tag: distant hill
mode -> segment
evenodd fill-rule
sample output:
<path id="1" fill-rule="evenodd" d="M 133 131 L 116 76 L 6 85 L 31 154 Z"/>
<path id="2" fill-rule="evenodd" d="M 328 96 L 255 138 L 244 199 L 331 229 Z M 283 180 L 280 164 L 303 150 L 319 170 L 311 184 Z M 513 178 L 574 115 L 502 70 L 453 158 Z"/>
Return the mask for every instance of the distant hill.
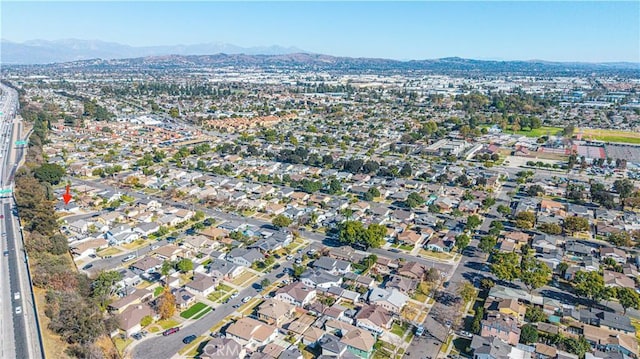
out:
<path id="1" fill-rule="evenodd" d="M 160 46 L 136 47 L 117 43 L 92 40 L 82 40 L 72 39 L 52 41 L 40 40 L 29 41 L 22 43 L 13 42 L 3 39 L 0 43 L 0 63 L 5 64 L 44 64 L 93 59 L 97 58 L 104 59 L 115 59 L 167 55 L 202 55 L 222 53 L 235 54 L 255 54 L 274 55 L 305 52 L 303 50 L 293 47 L 288 48 L 279 46 L 259 47 L 242 47 L 225 43 L 210 43 L 190 45 Z"/>
<path id="2" fill-rule="evenodd" d="M 538 76 L 543 75 L 588 75 L 592 74 L 609 75 L 640 76 L 640 64 L 623 62 L 609 63 L 550 62 L 541 60 L 519 61 L 499 61 L 466 59 L 455 57 L 436 59 L 403 61 L 378 58 L 361 58 L 341 57 L 304 52 L 296 48 L 285 48 L 277 46 L 244 48 L 229 44 L 217 43 L 192 45 L 137 47 L 108 42 L 77 40 L 43 41 L 32 41 L 19 44 L 2 40 L 0 58 L 3 65 L 23 65 L 64 63 L 64 67 L 127 67 L 133 65 L 137 68 L 158 69 L 178 69 L 186 67 L 236 66 L 241 67 L 267 67 L 364 73 L 369 72 L 397 72 L 418 71 L 428 73 L 480 76 L 496 74 L 512 74 Z"/>

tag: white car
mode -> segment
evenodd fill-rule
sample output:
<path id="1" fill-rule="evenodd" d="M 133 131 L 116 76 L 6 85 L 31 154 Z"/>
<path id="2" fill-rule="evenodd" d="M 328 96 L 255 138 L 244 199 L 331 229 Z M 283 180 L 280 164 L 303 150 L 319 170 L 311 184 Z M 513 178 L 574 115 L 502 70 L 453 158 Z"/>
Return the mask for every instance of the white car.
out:
<path id="1" fill-rule="evenodd" d="M 22 313 L 22 309 L 21 306 L 17 306 L 15 310 L 16 315 L 17 314 L 21 314 Z"/>
<path id="2" fill-rule="evenodd" d="M 246 303 L 250 301 L 253 298 L 249 296 L 246 296 L 248 297 L 244 297 L 242 300 L 242 303 Z"/>
<path id="3" fill-rule="evenodd" d="M 14 295 L 14 300 L 19 300 L 20 298 L 20 292 L 15 292 Z"/>
<path id="4" fill-rule="evenodd" d="M 136 255 L 134 254 L 130 254 L 132 255 L 128 255 L 122 259 L 122 262 L 127 262 L 132 260 L 136 258 Z"/>
<path id="5" fill-rule="evenodd" d="M 239 293 L 235 292 L 229 297 L 231 298 L 235 298 L 239 295 L 237 294 Z"/>

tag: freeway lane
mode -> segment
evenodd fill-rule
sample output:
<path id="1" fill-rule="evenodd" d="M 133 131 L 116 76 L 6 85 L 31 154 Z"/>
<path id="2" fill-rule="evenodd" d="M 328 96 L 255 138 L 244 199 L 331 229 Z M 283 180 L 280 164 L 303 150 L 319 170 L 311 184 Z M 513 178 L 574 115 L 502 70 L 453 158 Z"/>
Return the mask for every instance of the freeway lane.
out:
<path id="1" fill-rule="evenodd" d="M 9 266 L 9 274 L 10 288 L 8 297 L 13 302 L 13 320 L 15 352 L 17 358 L 29 358 L 29 353 L 25 321 L 25 307 L 23 304 L 23 298 L 18 270 L 19 262 L 24 262 L 24 253 L 21 246 L 17 246 L 17 242 L 14 229 L 13 217 L 11 213 L 11 204 L 4 201 L 1 212 L 4 216 L 4 226 L 6 237 L 8 254 L 7 258 Z M 16 301 L 13 297 L 14 293 L 20 293 L 20 299 Z M 21 313 L 15 312 L 19 306 Z"/>
<path id="2" fill-rule="evenodd" d="M 27 259 L 23 250 L 23 242 L 22 233 L 17 215 L 14 215 L 14 199 L 11 195 L 0 199 L 0 222 L 2 226 L 2 236 L 7 255 L 3 257 L 7 262 L 8 285 L 2 288 L 2 296 L 0 300 L 2 304 L 2 317 L 3 323 L 12 322 L 11 333 L 3 327 L 3 353 L 2 358 L 40 358 L 44 356 L 28 269 Z M 0 163 L 0 184 L 3 189 L 14 189 L 13 178 L 24 154 L 24 149 L 14 147 L 15 141 L 22 140 L 22 125 L 19 117 L 14 117 L 18 107 L 17 91 L 2 85 L 3 99 L 3 113 L 1 117 L 1 122 L 4 130 L 0 139 L 0 153 L 3 157 Z"/>

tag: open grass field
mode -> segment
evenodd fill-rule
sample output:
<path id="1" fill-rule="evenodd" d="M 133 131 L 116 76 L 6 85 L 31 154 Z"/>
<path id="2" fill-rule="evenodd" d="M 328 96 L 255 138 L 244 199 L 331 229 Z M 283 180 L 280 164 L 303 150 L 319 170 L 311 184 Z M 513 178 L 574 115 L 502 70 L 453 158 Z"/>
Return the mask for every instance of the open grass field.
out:
<path id="1" fill-rule="evenodd" d="M 517 134 L 529 137 L 538 137 L 550 135 L 558 135 L 563 129 L 559 127 L 554 127 L 544 126 L 539 128 L 530 130 L 526 129 L 514 132 Z M 505 133 L 513 133 L 513 131 L 506 130 Z"/>
<path id="2" fill-rule="evenodd" d="M 199 312 L 205 309 L 207 306 L 206 304 L 199 302 L 197 302 L 189 308 L 181 313 L 180 312 L 180 316 L 183 318 L 188 319 L 192 317 Z"/>
<path id="3" fill-rule="evenodd" d="M 640 133 L 633 132 L 627 131 L 613 130 L 603 129 L 594 129 L 580 128 L 575 131 L 576 134 L 582 134 L 584 140 L 588 140 L 587 139 L 607 142 L 618 143 L 623 143 L 640 144 Z"/>

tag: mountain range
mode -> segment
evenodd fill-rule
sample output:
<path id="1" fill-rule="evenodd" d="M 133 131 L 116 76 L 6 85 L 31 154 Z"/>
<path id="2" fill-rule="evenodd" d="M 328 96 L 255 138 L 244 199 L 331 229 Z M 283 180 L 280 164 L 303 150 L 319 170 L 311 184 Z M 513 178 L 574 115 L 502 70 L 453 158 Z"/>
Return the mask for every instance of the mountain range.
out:
<path id="1" fill-rule="evenodd" d="M 63 68 L 116 67 L 126 68 L 134 65 L 139 68 L 158 69 L 179 69 L 185 67 L 237 66 L 242 67 L 270 67 L 351 72 L 374 72 L 378 71 L 397 72 L 417 71 L 444 74 L 456 74 L 480 76 L 489 74 L 552 75 L 589 75 L 595 73 L 606 75 L 640 76 L 640 64 L 625 62 L 595 63 L 567 62 L 555 62 L 539 60 L 517 61 L 474 60 L 455 57 L 435 59 L 405 61 L 377 58 L 353 58 L 310 53 L 294 47 L 271 46 L 267 47 L 241 47 L 224 43 L 214 43 L 190 45 L 135 47 L 111 42 L 80 40 L 65 40 L 53 41 L 37 40 L 20 43 L 3 40 L 0 44 L 0 62 L 4 65 L 29 65 L 62 64 Z"/>
<path id="2" fill-rule="evenodd" d="M 96 40 L 87 40 L 69 39 L 52 41 L 44 40 L 35 40 L 19 43 L 3 39 L 0 43 L 0 63 L 5 64 L 43 64 L 65 62 L 100 58 L 101 59 L 115 59 L 167 55 L 204 55 L 222 53 L 230 54 L 265 55 L 275 55 L 305 52 L 299 48 L 275 46 L 261 47 L 242 47 L 226 43 L 216 42 L 190 45 L 156 46 L 137 47 L 111 42 L 107 42 Z"/>

